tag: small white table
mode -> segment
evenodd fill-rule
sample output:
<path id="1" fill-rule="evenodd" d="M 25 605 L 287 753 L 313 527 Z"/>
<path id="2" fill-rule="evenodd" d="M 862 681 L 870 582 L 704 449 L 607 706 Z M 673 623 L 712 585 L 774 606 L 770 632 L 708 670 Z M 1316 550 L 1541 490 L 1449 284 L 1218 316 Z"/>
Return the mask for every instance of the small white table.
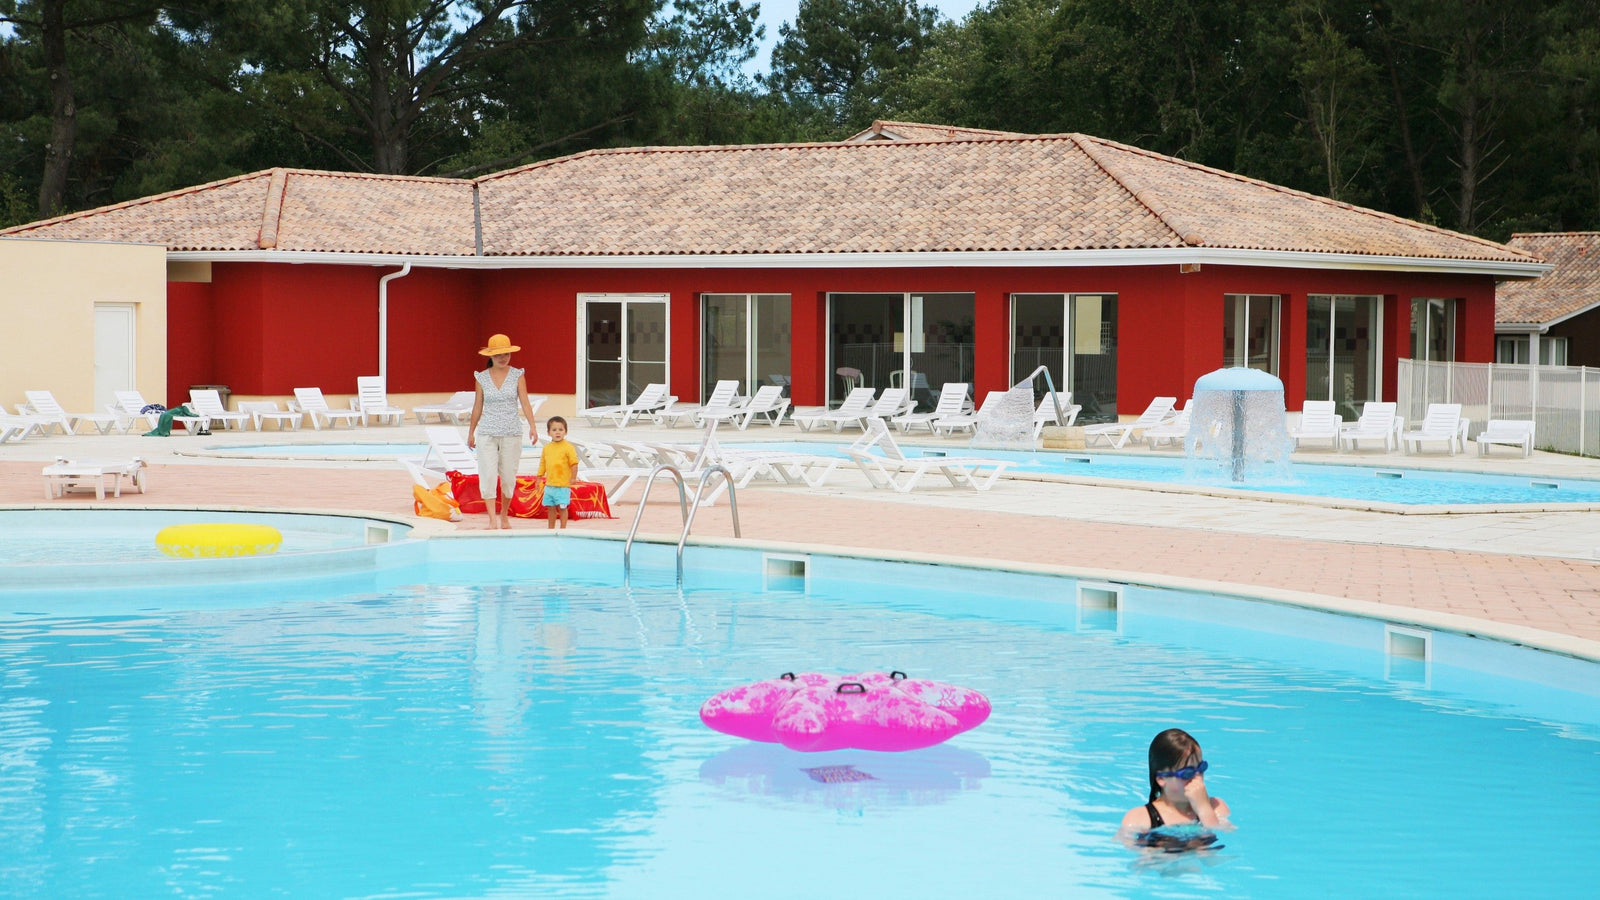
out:
<path id="1" fill-rule="evenodd" d="M 141 458 L 135 457 L 129 460 L 68 460 L 58 456 L 56 463 L 42 469 L 46 479 L 47 499 L 51 500 L 63 497 L 70 490 L 94 490 L 97 499 L 105 499 L 107 478 L 111 479 L 115 497 L 121 498 L 121 478 L 128 476 L 139 493 L 145 493 L 147 466 Z"/>

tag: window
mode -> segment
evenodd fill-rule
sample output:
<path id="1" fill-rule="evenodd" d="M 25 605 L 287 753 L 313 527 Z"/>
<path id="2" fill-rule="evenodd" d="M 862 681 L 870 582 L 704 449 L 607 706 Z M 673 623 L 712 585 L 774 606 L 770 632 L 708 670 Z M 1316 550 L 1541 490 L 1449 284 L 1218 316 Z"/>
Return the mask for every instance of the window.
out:
<path id="1" fill-rule="evenodd" d="M 1498 336 L 1496 342 L 1495 362 L 1502 364 L 1526 364 L 1528 359 L 1528 338 L 1519 336 Z"/>
<path id="2" fill-rule="evenodd" d="M 1307 300 L 1306 353 L 1306 399 L 1335 401 L 1339 413 L 1349 422 L 1358 418 L 1365 402 L 1380 399 L 1379 371 L 1382 298 L 1375 296 L 1348 296 L 1310 295 Z"/>
<path id="3" fill-rule="evenodd" d="M 1568 355 L 1568 337 L 1544 337 L 1540 343 L 1540 365 L 1563 366 L 1567 365 Z"/>
<path id="4" fill-rule="evenodd" d="M 703 351 L 702 366 L 703 378 L 702 397 L 708 397 L 717 381 L 727 379 L 739 381 L 741 394 L 752 395 L 763 385 L 782 386 L 787 397 L 790 380 L 790 359 L 791 327 L 790 294 L 706 294 L 702 296 Z"/>
<path id="5" fill-rule="evenodd" d="M 1569 343 L 1568 337 L 1541 337 L 1537 334 L 1528 336 L 1498 336 L 1496 342 L 1496 362 L 1504 364 L 1526 365 L 1530 363 L 1530 342 L 1537 341 L 1539 346 L 1538 365 L 1567 366 Z"/>
<path id="6" fill-rule="evenodd" d="M 1279 370 L 1278 336 L 1281 299 L 1279 295 L 1255 295 L 1229 294 L 1224 297 L 1223 359 L 1226 366 L 1255 368 L 1276 375 Z"/>
<path id="7" fill-rule="evenodd" d="M 1411 356 L 1412 360 L 1435 362 L 1451 362 L 1455 360 L 1457 307 L 1459 301 L 1451 299 L 1413 298 L 1411 302 Z"/>
<path id="8" fill-rule="evenodd" d="M 1072 402 L 1082 405 L 1081 423 L 1116 421 L 1117 294 L 1012 294 L 1012 384 L 1022 380 L 1042 365 L 1046 366 L 1057 389 L 1072 393 Z M 1041 378 L 1033 383 L 1036 399 L 1042 398 L 1046 382 Z"/>

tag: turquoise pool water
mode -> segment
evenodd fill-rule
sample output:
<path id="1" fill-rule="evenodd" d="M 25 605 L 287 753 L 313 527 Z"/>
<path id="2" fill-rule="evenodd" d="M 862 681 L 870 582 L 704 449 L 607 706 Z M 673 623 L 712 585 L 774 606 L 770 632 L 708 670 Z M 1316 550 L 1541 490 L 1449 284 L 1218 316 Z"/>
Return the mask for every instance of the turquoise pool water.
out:
<path id="1" fill-rule="evenodd" d="M 1292 463 L 1293 479 L 1285 481 L 1238 484 L 1228 481 L 1193 477 L 1182 458 L 1102 453 L 1022 452 L 937 448 L 931 452 L 1013 459 L 1019 464 L 1014 471 L 1184 486 L 1197 486 L 1403 505 L 1600 504 L 1600 481 L 1428 470 L 1386 465 L 1380 467 L 1310 463 Z M 420 457 L 428 450 L 424 444 L 345 443 L 341 444 L 301 444 L 230 447 L 227 451 L 268 455 L 318 457 Z M 843 444 L 812 442 L 766 442 L 738 443 L 728 440 L 727 447 L 843 456 Z M 908 455 L 929 452 L 920 447 L 906 446 Z"/>
<path id="2" fill-rule="evenodd" d="M 156 534 L 167 525 L 203 522 L 263 524 L 278 528 L 284 540 L 277 554 L 287 555 L 360 546 L 370 541 L 364 520 L 325 516 L 178 510 L 162 511 L 122 510 L 60 510 L 0 511 L 0 582 L 6 566 L 71 563 L 86 565 L 166 559 L 155 543 Z M 402 536 L 409 528 L 385 522 L 383 539 Z"/>
<path id="3" fill-rule="evenodd" d="M 183 592 L 97 590 L 63 615 L 44 596 L 0 596 L 0 896 L 13 897 L 835 897 L 1214 896 L 1218 897 L 1575 895 L 1592 885 L 1592 857 L 1570 815 L 1600 801 L 1600 702 L 1593 665 L 1460 638 L 1437 637 L 1432 664 L 1379 653 L 1379 624 L 1226 599 L 1126 587 L 1120 610 L 1078 607 L 1071 580 L 813 557 L 809 590 L 766 590 L 753 553 L 693 550 L 688 591 L 661 586 L 671 549 L 638 548 L 634 589 L 617 586 L 614 541 L 473 539 L 429 542 L 412 560 L 334 589 L 191 585 Z M 712 733 L 697 721 L 697 706 L 715 690 L 787 670 L 844 671 L 890 667 L 983 689 L 995 706 L 989 723 L 940 747 L 908 754 L 797 754 Z M 1236 811 L 1223 851 L 1182 857 L 1133 852 L 1112 838 L 1123 811 L 1141 801 L 1149 737 L 1174 724 L 1197 735 L 1213 768 L 1207 781 Z M 849 764 L 872 780 L 824 784 L 804 769 Z"/>

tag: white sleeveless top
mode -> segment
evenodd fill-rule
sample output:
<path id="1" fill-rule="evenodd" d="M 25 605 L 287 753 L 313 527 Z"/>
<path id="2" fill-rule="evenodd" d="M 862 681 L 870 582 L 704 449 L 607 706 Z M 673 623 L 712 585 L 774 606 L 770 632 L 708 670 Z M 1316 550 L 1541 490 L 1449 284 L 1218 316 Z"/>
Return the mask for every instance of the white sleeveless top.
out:
<path id="1" fill-rule="evenodd" d="M 518 389 L 518 384 L 524 373 L 521 368 L 511 367 L 501 387 L 497 388 L 490 376 L 491 369 L 478 370 L 474 375 L 483 392 L 483 409 L 476 432 L 485 436 L 519 436 L 523 431 L 519 416 L 520 407 Z"/>

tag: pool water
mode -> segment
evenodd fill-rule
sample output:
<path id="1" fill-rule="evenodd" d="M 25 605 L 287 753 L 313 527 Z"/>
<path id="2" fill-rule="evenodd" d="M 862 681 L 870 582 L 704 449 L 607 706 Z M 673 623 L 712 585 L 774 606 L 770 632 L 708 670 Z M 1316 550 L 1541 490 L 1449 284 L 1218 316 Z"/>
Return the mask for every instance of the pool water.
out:
<path id="1" fill-rule="evenodd" d="M 1219 897 L 1576 895 L 1593 885 L 1580 812 L 1600 802 L 1600 697 L 1530 684 L 1512 691 L 1527 702 L 1476 699 L 1443 669 L 1393 672 L 1380 657 L 1303 639 L 1126 610 L 1110 619 L 1015 591 L 961 594 L 822 580 L 807 593 L 721 587 L 679 591 L 536 577 L 490 560 L 414 572 L 389 587 L 353 594 L 307 592 L 239 608 L 193 595 L 134 614 L 55 616 L 14 607 L 0 623 L 0 894 L 7 897 L 280 896 L 303 897 L 839 897 L 1214 896 Z M 714 691 L 788 670 L 893 669 L 982 689 L 995 706 L 988 723 L 939 747 L 907 754 L 800 754 L 712 733 L 697 721 L 698 705 Z M 1174 855 L 1131 850 L 1112 838 L 1123 812 L 1143 801 L 1148 740 L 1166 726 L 1186 727 L 1204 744 L 1210 790 L 1230 802 L 1237 827 L 1214 853 Z M 805 770 L 848 765 L 868 779 L 833 780 Z"/>
<path id="2" fill-rule="evenodd" d="M 78 563 L 91 564 L 168 559 L 155 544 L 155 537 L 166 525 L 200 522 L 228 523 L 237 522 L 266 524 L 278 528 L 284 538 L 277 555 L 361 546 L 368 540 L 360 520 L 324 516 L 227 512 L 115 510 L 52 510 L 48 511 L 0 511 L 0 566 L 9 565 Z M 402 526 L 387 524 L 383 527 L 400 532 L 410 530 Z"/>
<path id="3" fill-rule="evenodd" d="M 1401 466 L 1367 466 L 1312 463 L 1291 463 L 1291 480 L 1244 483 L 1195 476 L 1182 458 L 1105 453 L 1017 452 L 960 447 L 921 448 L 905 444 L 906 454 L 914 456 L 927 452 L 1016 460 L 1017 466 L 1009 471 L 1196 487 L 1204 487 L 1404 505 L 1600 504 L 1600 480 L 1412 469 Z M 319 457 L 422 457 L 428 449 L 426 444 L 331 443 L 268 445 L 221 448 L 231 452 L 257 452 L 264 455 Z M 843 443 L 807 442 L 737 442 L 726 438 L 725 447 L 844 457 Z"/>

